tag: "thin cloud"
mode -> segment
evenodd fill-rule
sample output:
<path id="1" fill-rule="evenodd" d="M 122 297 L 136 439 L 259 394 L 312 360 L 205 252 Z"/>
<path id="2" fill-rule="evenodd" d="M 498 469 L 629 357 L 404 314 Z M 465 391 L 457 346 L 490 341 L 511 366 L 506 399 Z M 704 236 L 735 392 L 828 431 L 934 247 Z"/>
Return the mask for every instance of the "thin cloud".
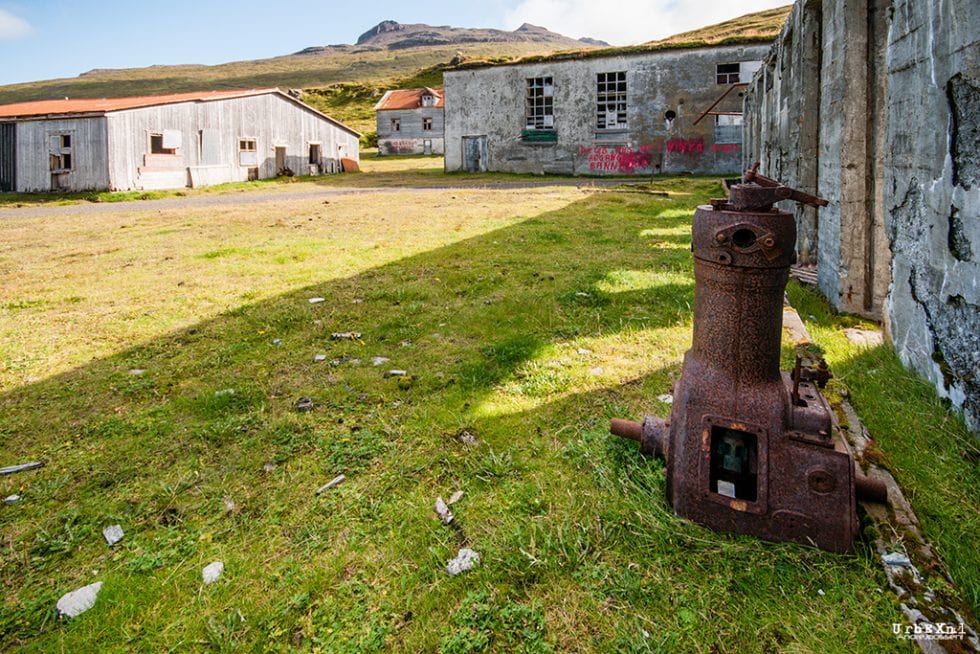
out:
<path id="1" fill-rule="evenodd" d="M 34 32 L 29 23 L 5 9 L 0 9 L 0 41 L 9 40 L 13 40 L 29 36 Z"/>
<path id="2" fill-rule="evenodd" d="M 789 4 L 789 0 L 743 0 L 737 3 L 726 0 L 608 0 L 602 3 L 592 0 L 521 0 L 517 7 L 507 12 L 504 21 L 507 29 L 514 29 L 525 22 L 545 27 L 553 31 L 576 38 L 589 37 L 604 40 L 614 45 L 628 45 L 641 43 L 727 20 L 742 15 Z"/>

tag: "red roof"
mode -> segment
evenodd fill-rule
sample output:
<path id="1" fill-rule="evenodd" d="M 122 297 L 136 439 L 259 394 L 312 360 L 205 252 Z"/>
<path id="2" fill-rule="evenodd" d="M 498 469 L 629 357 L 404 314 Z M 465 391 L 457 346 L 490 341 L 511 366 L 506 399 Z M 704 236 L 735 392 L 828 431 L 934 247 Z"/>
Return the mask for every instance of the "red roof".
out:
<path id="1" fill-rule="evenodd" d="M 443 90 L 425 87 L 417 89 L 399 89 L 387 91 L 375 107 L 376 111 L 387 110 L 402 110 L 419 108 L 423 107 L 422 100 L 422 95 L 430 95 L 435 98 L 435 102 L 431 107 L 436 108 L 444 108 Z"/>
<path id="2" fill-rule="evenodd" d="M 121 110 L 184 102 L 216 100 L 278 92 L 275 88 L 246 90 L 192 92 L 164 95 L 93 99 L 67 99 L 49 100 L 0 105 L 0 118 L 49 116 L 50 115 L 104 113 Z"/>

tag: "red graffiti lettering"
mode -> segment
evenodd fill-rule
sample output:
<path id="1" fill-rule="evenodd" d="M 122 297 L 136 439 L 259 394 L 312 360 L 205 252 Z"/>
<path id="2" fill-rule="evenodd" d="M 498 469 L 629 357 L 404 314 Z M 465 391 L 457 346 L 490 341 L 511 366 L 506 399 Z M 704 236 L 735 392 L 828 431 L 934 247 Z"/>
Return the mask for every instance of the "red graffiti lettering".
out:
<path id="1" fill-rule="evenodd" d="M 713 144 L 711 147 L 711 152 L 716 153 L 725 153 L 738 152 L 740 149 L 740 144 L 734 143 L 730 143 L 726 144 Z"/>
<path id="2" fill-rule="evenodd" d="M 704 150 L 704 142 L 703 138 L 692 139 L 674 138 L 667 141 L 667 152 L 672 153 L 702 153 Z"/>
<path id="3" fill-rule="evenodd" d="M 580 155 L 588 157 L 590 171 L 609 172 L 618 172 L 626 174 L 634 174 L 638 168 L 649 168 L 652 161 L 651 155 L 654 150 L 654 145 L 642 145 L 635 149 L 627 146 L 611 147 L 596 146 L 592 147 L 580 145 Z"/>

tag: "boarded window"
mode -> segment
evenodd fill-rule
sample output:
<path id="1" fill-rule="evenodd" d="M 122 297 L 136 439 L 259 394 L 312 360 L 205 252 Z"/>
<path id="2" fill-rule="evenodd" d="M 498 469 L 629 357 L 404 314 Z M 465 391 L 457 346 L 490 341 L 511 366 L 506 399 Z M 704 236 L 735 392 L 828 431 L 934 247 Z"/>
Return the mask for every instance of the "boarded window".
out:
<path id="1" fill-rule="evenodd" d="M 239 139 L 239 164 L 242 166 L 256 166 L 258 162 L 255 139 Z"/>
<path id="2" fill-rule="evenodd" d="M 552 77 L 539 77 L 537 78 L 527 78 L 526 83 L 526 98 L 525 125 L 527 129 L 537 129 L 554 130 L 554 89 Z"/>
<path id="3" fill-rule="evenodd" d="M 73 139 L 70 133 L 49 134 L 49 170 L 53 172 L 64 172 L 72 170 L 73 166 L 73 154 L 72 145 Z"/>
<path id="4" fill-rule="evenodd" d="M 433 121 L 431 117 L 423 117 L 422 122 L 422 129 L 425 131 L 431 131 L 433 126 Z"/>
<path id="5" fill-rule="evenodd" d="M 165 143 L 163 133 L 150 133 L 150 154 L 161 154 L 176 155 L 176 147 L 168 147 Z"/>
<path id="6" fill-rule="evenodd" d="M 624 70 L 620 72 L 604 73 L 597 73 L 597 129 L 625 129 L 627 125 L 627 95 L 626 74 Z"/>
<path id="7" fill-rule="evenodd" d="M 392 118 L 391 121 L 391 130 L 392 132 L 396 132 L 400 131 L 400 119 L 398 118 Z"/>

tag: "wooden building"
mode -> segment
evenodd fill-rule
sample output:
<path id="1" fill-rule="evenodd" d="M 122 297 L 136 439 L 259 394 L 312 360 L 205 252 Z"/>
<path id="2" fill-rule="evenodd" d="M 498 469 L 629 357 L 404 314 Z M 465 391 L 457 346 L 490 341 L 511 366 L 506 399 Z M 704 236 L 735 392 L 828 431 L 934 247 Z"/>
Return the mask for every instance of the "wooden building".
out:
<path id="1" fill-rule="evenodd" d="M 141 190 L 192 187 L 272 177 L 282 173 L 302 175 L 342 172 L 342 158 L 357 161 L 359 133 L 276 88 L 255 90 L 203 92 L 107 99 L 67 99 L 0 105 L 0 191 L 32 192 L 58 190 Z"/>
<path id="2" fill-rule="evenodd" d="M 375 107 L 378 141 L 379 155 L 400 154 L 444 154 L 444 103 L 442 89 L 426 88 L 416 89 L 399 89 L 387 91 Z"/>

